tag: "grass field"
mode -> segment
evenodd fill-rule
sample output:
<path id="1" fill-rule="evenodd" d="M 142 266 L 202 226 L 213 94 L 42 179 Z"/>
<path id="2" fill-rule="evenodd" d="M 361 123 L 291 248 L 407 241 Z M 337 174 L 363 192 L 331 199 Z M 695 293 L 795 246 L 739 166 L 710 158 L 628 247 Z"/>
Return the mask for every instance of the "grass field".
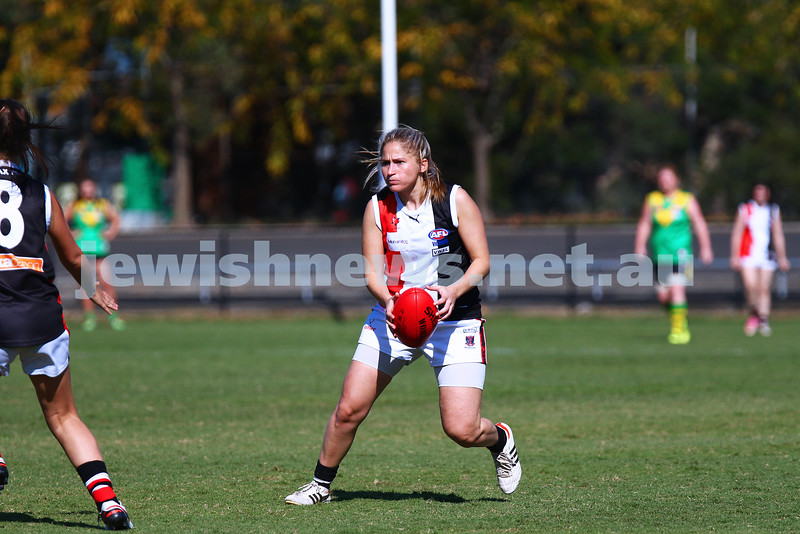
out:
<path id="1" fill-rule="evenodd" d="M 775 319 L 772 338 L 744 338 L 739 317 L 692 316 L 693 340 L 688 346 L 669 346 L 665 340 L 666 318 L 655 313 L 634 316 L 562 318 L 491 316 L 487 324 L 490 364 L 484 398 L 484 416 L 512 424 L 523 466 L 523 481 L 511 497 L 499 492 L 488 451 L 458 448 L 440 430 L 435 380 L 426 362 L 416 362 L 394 381 L 365 422 L 335 481 L 332 504 L 313 507 L 285 506 L 283 497 L 309 480 L 319 451 L 324 425 L 336 401 L 362 318 L 339 322 L 327 319 L 199 320 L 133 320 L 125 333 L 73 331 L 72 354 L 73 381 L 80 413 L 100 441 L 115 487 L 140 532 L 800 532 L 800 332 L 793 318 Z M 11 469 L 11 482 L 0 496 L 0 532 L 80 532 L 96 527 L 94 508 L 78 477 L 45 426 L 27 379 L 16 362 L 10 377 L 0 379 L 0 448 Z"/>

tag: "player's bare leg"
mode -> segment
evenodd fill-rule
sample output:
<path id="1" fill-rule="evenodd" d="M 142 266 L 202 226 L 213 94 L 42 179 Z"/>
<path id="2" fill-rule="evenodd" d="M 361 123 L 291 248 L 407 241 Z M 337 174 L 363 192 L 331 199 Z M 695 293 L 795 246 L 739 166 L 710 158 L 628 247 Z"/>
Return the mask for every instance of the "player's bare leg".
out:
<path id="1" fill-rule="evenodd" d="M 93 435 L 79 417 L 75 405 L 71 385 L 70 369 L 68 367 L 65 372 L 55 378 L 42 375 L 31 375 L 30 379 L 34 386 L 45 419 L 50 430 L 64 450 L 72 464 L 76 467 L 89 461 L 102 460 L 101 452 Z"/>
<path id="2" fill-rule="evenodd" d="M 333 413 L 330 418 L 325 431 L 320 458 L 320 462 L 327 466 L 334 467 L 339 465 L 349 450 L 352 444 L 359 426 L 366 417 L 375 401 L 392 380 L 390 376 L 358 361 L 353 361 L 344 380 L 341 396 Z"/>
<path id="3" fill-rule="evenodd" d="M 439 387 L 439 398 L 440 412 L 443 430 L 454 441 L 463 447 L 488 447 L 494 445 L 498 439 L 498 431 L 494 424 L 488 419 L 481 417 L 482 389 L 467 387 Z"/>
<path id="4" fill-rule="evenodd" d="M 752 267 L 741 267 L 741 273 L 742 281 L 748 306 L 757 311 L 759 303 L 759 281 L 758 270 Z"/>
<path id="5" fill-rule="evenodd" d="M 771 308 L 771 288 L 774 271 L 767 269 L 757 269 L 757 296 L 759 319 L 758 330 L 762 335 L 767 336 L 771 335 L 771 328 L 769 324 L 769 319 Z"/>
<path id="6" fill-rule="evenodd" d="M 496 468 L 499 486 L 504 493 L 512 493 L 518 485 L 521 478 L 521 467 L 517 453 L 514 438 L 510 428 L 504 423 L 495 424 L 481 415 L 482 390 L 478 388 L 445 386 L 439 388 L 440 396 L 439 400 L 442 425 L 445 432 L 451 439 L 463 447 L 486 447 L 490 450 Z"/>
<path id="7" fill-rule="evenodd" d="M 671 295 L 670 288 L 666 286 L 659 285 L 656 290 L 657 299 L 659 303 L 667 309 L 669 308 Z"/>
<path id="8" fill-rule="evenodd" d="M 342 461 L 352 445 L 358 428 L 368 414 L 375 401 L 391 381 L 391 376 L 361 362 L 353 361 L 344 380 L 342 392 L 336 407 L 326 427 L 322 448 L 312 481 L 285 498 L 285 503 L 300 505 L 312 505 L 330 501 L 330 486 Z"/>
<path id="9" fill-rule="evenodd" d="M 72 391 L 70 370 L 68 366 L 63 373 L 55 378 L 42 375 L 30 375 L 30 379 L 34 387 L 47 424 L 52 433 L 62 447 L 70 461 L 78 472 L 97 506 L 99 518 L 109 530 L 125 530 L 133 527 L 126 510 L 120 503 L 112 487 L 96 440 L 91 432 L 78 416 Z"/>
<path id="10" fill-rule="evenodd" d="M 117 294 L 113 285 L 106 282 L 110 274 L 110 269 L 104 257 L 103 259 L 98 259 L 96 264 L 97 272 L 97 280 L 101 282 L 103 288 L 116 302 L 117 298 Z M 126 326 L 127 326 L 125 321 L 119 317 L 119 312 L 117 311 L 108 316 L 109 325 L 110 325 L 113 330 L 120 331 L 125 330 Z"/>
<path id="11" fill-rule="evenodd" d="M 753 336 L 757 332 L 759 321 L 758 298 L 758 280 L 756 269 L 749 267 L 741 267 L 741 276 L 748 309 L 748 317 L 744 326 L 744 333 L 748 336 Z"/>
<path id="12" fill-rule="evenodd" d="M 750 310 L 748 319 L 744 328 L 746 335 L 751 336 L 758 332 L 766 336 L 771 335 L 771 328 L 769 324 L 769 317 L 771 309 L 771 288 L 774 272 L 770 269 L 765 269 L 750 267 L 743 267 L 741 271 L 742 279 Z"/>

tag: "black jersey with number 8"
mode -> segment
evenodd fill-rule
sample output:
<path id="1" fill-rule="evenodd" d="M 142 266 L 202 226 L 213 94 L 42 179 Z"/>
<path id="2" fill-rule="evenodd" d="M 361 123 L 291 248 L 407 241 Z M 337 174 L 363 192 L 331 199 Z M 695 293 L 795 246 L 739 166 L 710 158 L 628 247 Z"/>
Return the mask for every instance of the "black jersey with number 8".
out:
<path id="1" fill-rule="evenodd" d="M 50 200 L 48 187 L 13 168 L 3 166 L 0 170 L 0 346 L 9 347 L 32 346 L 42 344 L 58 337 L 66 329 L 58 291 L 53 282 L 55 274 L 45 241 L 50 217 Z"/>

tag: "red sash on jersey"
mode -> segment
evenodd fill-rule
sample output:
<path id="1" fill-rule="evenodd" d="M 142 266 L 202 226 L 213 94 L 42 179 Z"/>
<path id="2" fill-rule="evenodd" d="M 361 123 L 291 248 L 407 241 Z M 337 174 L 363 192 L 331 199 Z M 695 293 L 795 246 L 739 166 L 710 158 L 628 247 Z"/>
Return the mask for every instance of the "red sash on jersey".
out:
<path id="1" fill-rule="evenodd" d="M 751 247 L 753 242 L 753 238 L 748 224 L 747 223 L 752 213 L 752 206 L 749 202 L 742 206 L 742 213 L 745 223 L 745 228 L 742 237 L 739 252 L 739 257 L 744 257 L 749 256 Z"/>
<path id="2" fill-rule="evenodd" d="M 390 250 L 388 242 L 388 233 L 392 233 L 397 232 L 397 225 L 399 221 L 397 214 L 397 201 L 395 195 L 389 194 L 382 200 L 378 202 L 384 250 L 386 254 L 384 272 L 386 279 L 387 287 L 392 295 L 400 292 L 404 286 L 401 277 L 405 269 L 405 265 L 400 252 Z"/>
<path id="3" fill-rule="evenodd" d="M 743 219 L 745 226 L 739 250 L 739 256 L 743 258 L 751 255 L 751 249 L 754 239 L 750 228 L 749 221 L 754 209 L 756 202 L 752 200 L 745 203 L 743 203 L 740 208 L 740 213 Z M 769 212 L 769 216 L 767 228 L 767 233 L 771 232 L 773 220 L 777 212 L 777 204 L 768 204 Z"/>

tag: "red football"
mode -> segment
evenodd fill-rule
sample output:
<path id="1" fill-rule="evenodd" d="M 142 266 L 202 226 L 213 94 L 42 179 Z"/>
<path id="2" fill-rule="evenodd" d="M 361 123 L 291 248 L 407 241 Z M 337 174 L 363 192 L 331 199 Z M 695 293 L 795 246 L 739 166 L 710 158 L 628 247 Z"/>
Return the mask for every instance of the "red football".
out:
<path id="1" fill-rule="evenodd" d="M 410 288 L 400 294 L 395 303 L 393 311 L 394 315 L 395 332 L 399 340 L 407 346 L 417 348 L 425 344 L 433 332 L 438 321 L 437 312 L 433 298 L 422 288 Z"/>

